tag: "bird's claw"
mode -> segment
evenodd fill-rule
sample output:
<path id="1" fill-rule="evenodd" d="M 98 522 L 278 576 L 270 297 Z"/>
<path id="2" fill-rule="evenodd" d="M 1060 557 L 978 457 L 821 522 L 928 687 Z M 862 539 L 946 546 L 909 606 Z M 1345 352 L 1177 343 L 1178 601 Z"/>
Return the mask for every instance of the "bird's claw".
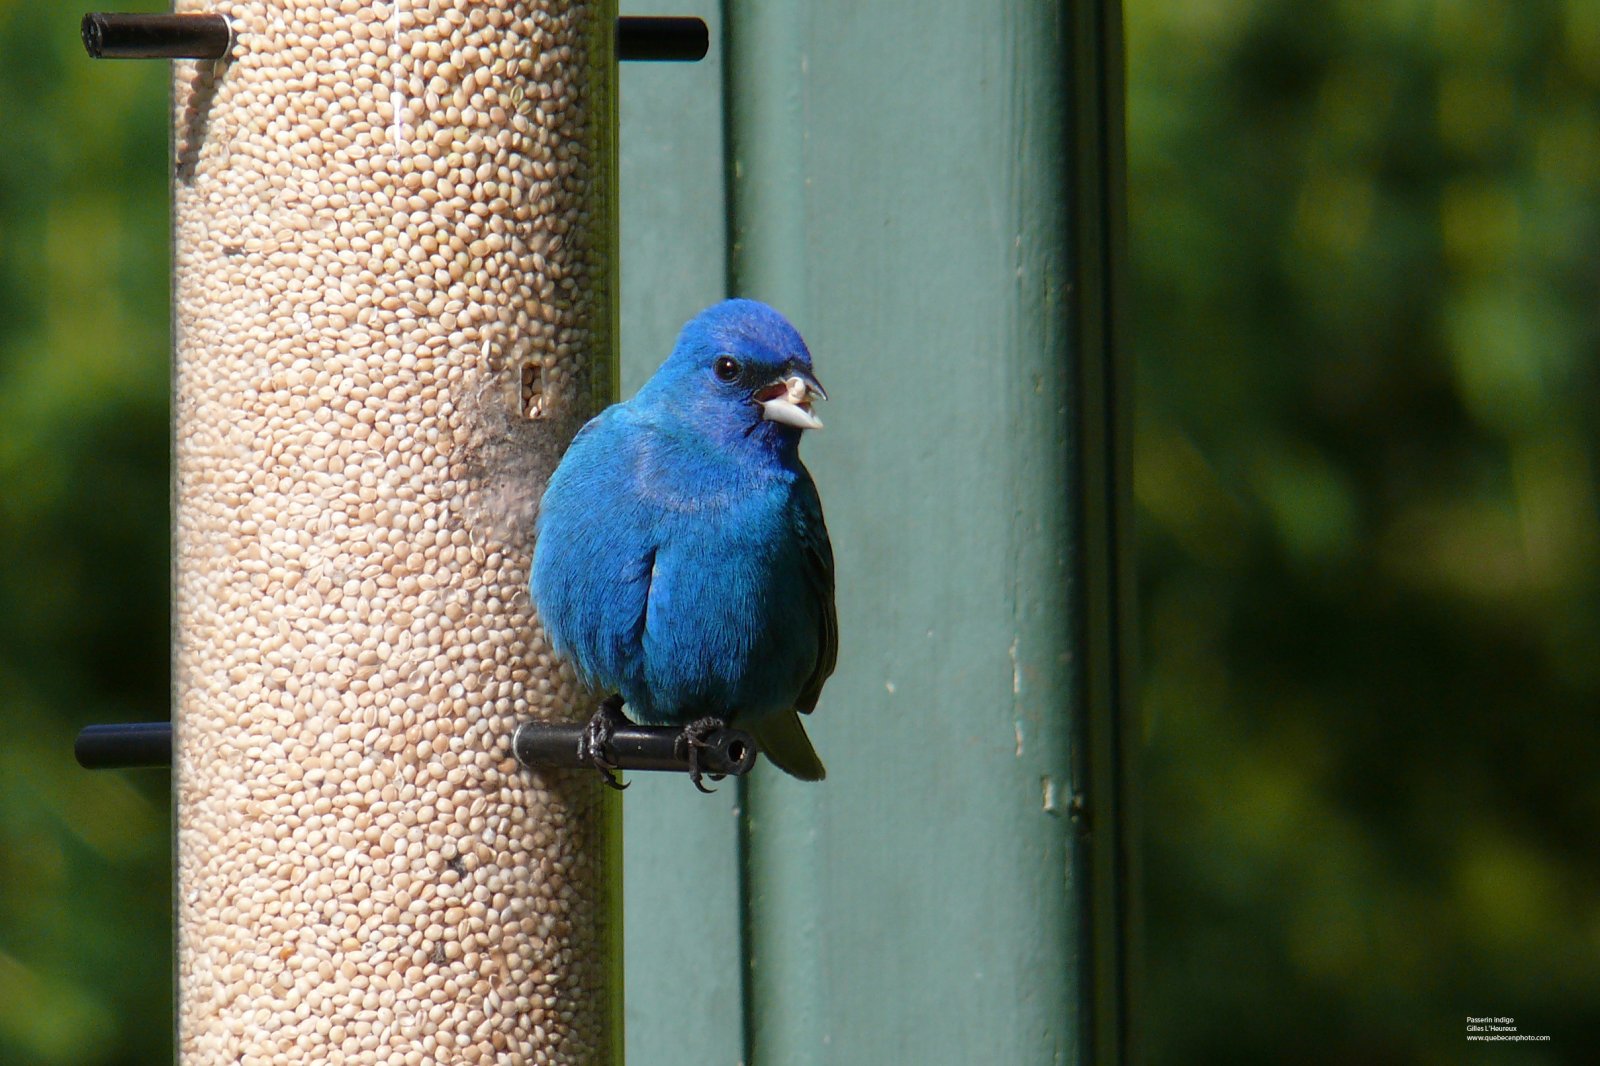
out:
<path id="1" fill-rule="evenodd" d="M 612 696 L 603 701 L 586 726 L 580 738 L 578 753 L 580 760 L 587 761 L 599 771 L 608 786 L 619 791 L 627 789 L 628 784 L 620 781 L 614 772 L 620 768 L 612 757 L 610 747 L 611 738 L 620 726 L 627 724 L 627 720 L 621 711 L 623 701 L 620 696 Z"/>
<path id="2" fill-rule="evenodd" d="M 727 726 L 723 720 L 712 717 L 705 717 L 686 725 L 675 740 L 674 753 L 688 763 L 691 783 L 703 794 L 713 794 L 715 790 L 704 785 L 703 779 L 706 775 L 699 768 L 699 752 L 708 747 L 706 738 Z M 713 780 L 722 780 L 723 774 L 710 774 Z"/>

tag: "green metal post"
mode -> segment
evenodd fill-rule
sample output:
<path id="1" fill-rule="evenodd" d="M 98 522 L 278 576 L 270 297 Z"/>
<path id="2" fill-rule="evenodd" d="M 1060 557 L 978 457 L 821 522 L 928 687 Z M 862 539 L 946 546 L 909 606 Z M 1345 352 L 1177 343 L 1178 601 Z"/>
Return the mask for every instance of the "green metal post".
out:
<path id="1" fill-rule="evenodd" d="M 724 35 L 729 217 L 732 229 L 728 261 L 733 293 L 762 299 L 779 307 L 807 334 L 811 265 L 804 251 L 808 226 L 807 79 L 809 5 L 728 3 Z M 746 939 L 745 1061 L 811 1066 L 828 1062 L 828 975 L 823 929 L 827 890 L 822 882 L 829 850 L 817 831 L 828 801 L 819 789 L 770 771 L 740 782 L 743 813 L 741 848 L 743 921 Z M 837 363 L 819 346 L 819 367 L 826 379 Z"/>
<path id="2" fill-rule="evenodd" d="M 821 491 L 838 559 L 841 662 L 809 727 L 830 772 L 826 783 L 806 787 L 764 766 L 742 787 L 737 855 L 728 810 L 644 781 L 628 795 L 629 1041 L 639 1059 L 662 1064 L 1127 1062 L 1128 838 L 1124 814 L 1130 789 L 1121 683 L 1126 657 L 1124 392 L 1113 338 L 1121 127 L 1115 2 L 777 3 L 729 0 L 712 34 L 722 45 L 722 136 L 706 128 L 707 104 L 653 70 L 661 100 L 645 104 L 630 71 L 623 82 L 625 384 L 631 388 L 661 357 L 677 323 L 713 294 L 683 281 L 683 272 L 705 269 L 708 235 L 728 238 L 729 291 L 771 301 L 797 322 L 833 399 L 804 451 Z M 726 161 L 728 229 L 707 217 L 706 162 L 714 153 Z M 726 931 L 742 918 L 744 983 L 730 988 Z M 664 262 L 636 265 L 641 242 Z M 652 106 L 658 126 L 631 119 Z M 680 305 L 664 314 L 661 290 Z"/>
<path id="3" fill-rule="evenodd" d="M 1071 108 L 1066 194 L 1071 202 L 1072 305 L 1076 447 L 1073 480 L 1078 507 L 1074 541 L 1077 636 L 1074 650 L 1082 664 L 1076 696 L 1076 774 L 1083 783 L 1085 859 L 1089 872 L 1085 911 L 1085 1044 L 1097 1062 L 1140 1062 L 1136 1028 L 1138 959 L 1143 940 L 1137 901 L 1137 732 L 1135 722 L 1133 622 L 1135 607 L 1132 513 L 1132 361 L 1120 345 L 1125 206 L 1123 39 L 1120 0 L 1067 4 L 1071 50 L 1064 77 Z"/>
<path id="4" fill-rule="evenodd" d="M 725 782 L 714 796 L 701 796 L 679 775 L 633 774 L 624 803 L 625 992 L 627 1057 L 639 1064 L 735 1064 L 743 1049 L 743 945 L 740 931 L 737 789 Z M 714 44 L 707 58 L 695 64 L 624 63 L 620 73 L 621 294 L 622 396 L 631 396 L 665 356 L 685 320 L 725 295 L 726 234 L 723 183 L 721 50 Z M 673 3 L 672 13 L 703 17 L 715 31 L 721 20 L 715 0 Z M 626 13 L 656 14 L 662 9 L 641 7 Z"/>

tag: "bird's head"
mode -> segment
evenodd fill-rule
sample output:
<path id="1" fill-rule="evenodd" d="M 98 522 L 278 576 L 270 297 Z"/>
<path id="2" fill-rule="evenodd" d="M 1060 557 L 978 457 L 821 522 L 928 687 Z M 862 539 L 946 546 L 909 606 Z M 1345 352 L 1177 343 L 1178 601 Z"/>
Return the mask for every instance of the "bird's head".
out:
<path id="1" fill-rule="evenodd" d="M 740 436 L 792 446 L 803 430 L 823 427 L 813 408 L 815 400 L 828 398 L 814 375 L 808 349 L 796 329 L 775 309 L 756 301 L 735 298 L 709 307 L 685 326 L 671 355 L 646 388 L 666 391 L 658 398 L 685 412 L 718 436 Z"/>

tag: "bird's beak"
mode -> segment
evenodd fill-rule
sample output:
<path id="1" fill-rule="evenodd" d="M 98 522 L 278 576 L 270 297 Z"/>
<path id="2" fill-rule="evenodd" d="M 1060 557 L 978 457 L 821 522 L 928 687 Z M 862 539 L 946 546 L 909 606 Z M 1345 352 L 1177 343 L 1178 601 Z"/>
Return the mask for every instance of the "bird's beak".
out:
<path id="1" fill-rule="evenodd" d="M 756 392 L 755 399 L 763 409 L 763 419 L 805 429 L 821 429 L 823 424 L 812 411 L 812 404 L 817 399 L 827 400 L 827 394 L 813 376 L 804 371 L 794 370 L 790 374 L 767 385 Z"/>

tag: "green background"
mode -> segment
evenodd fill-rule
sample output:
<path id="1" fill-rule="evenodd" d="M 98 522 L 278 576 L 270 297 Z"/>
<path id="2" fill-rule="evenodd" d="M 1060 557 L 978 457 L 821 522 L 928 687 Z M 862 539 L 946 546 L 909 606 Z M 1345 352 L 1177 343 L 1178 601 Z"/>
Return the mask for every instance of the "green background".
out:
<path id="1" fill-rule="evenodd" d="M 1127 338 L 1137 360 L 1146 935 L 1142 1037 L 1153 1063 L 1578 1063 L 1600 1038 L 1600 523 L 1595 495 L 1600 203 L 1600 2 L 1423 0 L 1307 5 L 1284 0 L 1127 4 L 1131 276 Z M 0 749 L 0 1062 L 157 1063 L 170 1056 L 170 881 L 165 774 L 82 772 L 70 759 L 71 736 L 82 723 L 162 717 L 167 691 L 166 71 L 157 63 L 89 63 L 77 42 L 77 9 L 0 2 L 0 710 L 10 729 Z M 1490 1048 L 1465 1043 L 1467 1014 L 1505 1014 L 1552 1043 Z M 625 334 L 625 380 L 635 383 L 671 336 Z M 624 172 L 624 243 L 644 183 Z M 868 177 L 914 190 L 922 176 L 877 168 Z M 948 73 L 932 66 L 883 73 L 936 83 Z"/>

